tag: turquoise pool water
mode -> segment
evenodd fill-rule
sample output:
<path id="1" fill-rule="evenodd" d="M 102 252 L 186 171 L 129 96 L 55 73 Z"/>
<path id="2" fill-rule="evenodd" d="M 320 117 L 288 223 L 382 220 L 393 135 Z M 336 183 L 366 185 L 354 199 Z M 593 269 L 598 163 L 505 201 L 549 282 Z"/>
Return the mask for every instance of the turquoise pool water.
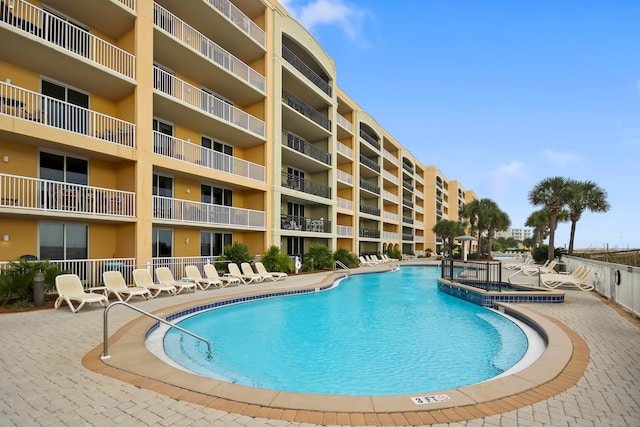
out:
<path id="1" fill-rule="evenodd" d="M 527 351 L 528 340 L 522 330 L 510 320 L 490 310 L 439 292 L 436 281 L 440 269 L 425 267 L 404 267 L 394 272 L 357 275 L 342 281 L 338 287 L 327 291 L 297 296 L 266 299 L 211 310 L 182 320 L 179 325 L 210 340 L 213 347 L 213 357 L 207 358 L 205 344 L 173 329 L 165 334 L 164 349 L 169 357 L 188 370 L 209 377 L 260 388 L 306 393 L 345 395 L 385 395 L 406 394 L 449 389 L 479 382 L 497 376 L 517 363 Z"/>

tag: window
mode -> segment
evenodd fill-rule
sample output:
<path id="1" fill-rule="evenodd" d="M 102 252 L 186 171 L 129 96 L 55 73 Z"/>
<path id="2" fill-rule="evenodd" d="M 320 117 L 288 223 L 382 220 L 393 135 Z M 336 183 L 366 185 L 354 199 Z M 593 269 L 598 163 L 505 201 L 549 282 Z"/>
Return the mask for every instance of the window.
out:
<path id="1" fill-rule="evenodd" d="M 167 197 L 173 197 L 173 178 L 171 177 L 158 174 L 153 174 L 153 195 Z"/>
<path id="2" fill-rule="evenodd" d="M 153 188 L 152 192 L 153 196 L 161 196 L 153 198 L 154 216 L 155 218 L 166 219 L 173 219 L 173 178 L 171 177 L 157 174 L 153 174 Z"/>
<path id="3" fill-rule="evenodd" d="M 211 185 L 205 184 L 201 184 L 201 202 L 211 204 L 225 206 L 233 206 L 233 193 L 231 189 L 218 188 Z"/>
<path id="4" fill-rule="evenodd" d="M 159 257 L 173 257 L 173 229 L 166 229 L 154 228 L 152 232 L 152 257 L 156 258 Z"/>
<path id="5" fill-rule="evenodd" d="M 64 129 L 73 132 L 87 134 L 88 130 L 88 117 L 89 95 L 80 92 L 60 84 L 45 80 L 41 80 L 41 92 L 44 96 L 42 101 L 43 103 L 43 108 L 47 115 L 47 123 L 52 126 Z"/>
<path id="6" fill-rule="evenodd" d="M 225 233 L 202 231 L 201 234 L 201 240 L 200 244 L 201 248 L 201 256 L 219 256 L 224 254 L 224 247 L 232 245 L 233 237 L 231 233 Z"/>
<path id="7" fill-rule="evenodd" d="M 300 237 L 287 237 L 287 254 L 291 256 L 298 256 L 302 257 L 304 254 L 304 238 Z"/>
<path id="8" fill-rule="evenodd" d="M 232 173 L 233 167 L 233 146 L 216 141 L 206 136 L 201 136 L 201 145 L 215 152 L 208 152 L 202 156 L 207 159 L 206 166 L 218 170 L 230 173 Z"/>
<path id="9" fill-rule="evenodd" d="M 174 127 L 172 124 L 154 118 L 152 122 L 152 128 L 154 131 L 154 153 L 172 157 L 174 157 L 176 143 L 173 137 Z"/>
<path id="10" fill-rule="evenodd" d="M 288 176 L 287 183 L 287 187 L 300 191 L 304 191 L 304 179 L 305 175 L 304 171 L 294 168 L 288 166 L 287 172 Z"/>
<path id="11" fill-rule="evenodd" d="M 82 185 L 84 186 L 88 184 L 88 162 L 87 160 L 44 152 L 40 152 L 40 161 L 39 170 L 40 178 L 45 180 L 65 183 Z M 87 199 L 86 188 L 70 185 L 44 182 L 40 185 L 41 199 L 42 207 L 48 209 L 74 211 L 80 211 L 86 209 L 86 205 L 82 203 Z"/>
<path id="12" fill-rule="evenodd" d="M 62 260 L 73 259 L 88 259 L 88 225 L 56 223 L 39 223 L 39 239 L 40 245 L 39 249 L 40 259 Z"/>
<path id="13" fill-rule="evenodd" d="M 226 154 L 233 157 L 233 146 L 216 141 L 206 136 L 201 136 L 201 144 L 202 146 L 213 150 L 222 153 Z"/>

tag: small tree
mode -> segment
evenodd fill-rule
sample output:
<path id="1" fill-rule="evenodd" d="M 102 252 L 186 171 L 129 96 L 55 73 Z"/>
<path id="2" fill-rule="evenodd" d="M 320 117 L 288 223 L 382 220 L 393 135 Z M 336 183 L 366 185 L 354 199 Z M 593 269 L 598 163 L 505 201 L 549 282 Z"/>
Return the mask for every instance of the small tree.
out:
<path id="1" fill-rule="evenodd" d="M 315 243 L 310 246 L 309 253 L 305 255 L 303 269 L 303 271 L 313 271 L 317 269 L 325 269 L 332 268 L 333 264 L 333 257 L 331 252 L 328 247 L 319 243 Z"/>
<path id="2" fill-rule="evenodd" d="M 268 250 L 262 255 L 262 261 L 267 271 L 279 271 L 288 273 L 293 271 L 293 264 L 290 257 L 286 254 L 280 252 L 280 250 L 277 246 L 273 245 L 268 248 Z"/>
<path id="3" fill-rule="evenodd" d="M 232 246 L 224 246 L 224 253 L 225 259 L 231 262 L 238 264 L 245 262 L 249 262 L 253 257 L 250 253 L 247 244 L 240 242 L 234 242 Z"/>

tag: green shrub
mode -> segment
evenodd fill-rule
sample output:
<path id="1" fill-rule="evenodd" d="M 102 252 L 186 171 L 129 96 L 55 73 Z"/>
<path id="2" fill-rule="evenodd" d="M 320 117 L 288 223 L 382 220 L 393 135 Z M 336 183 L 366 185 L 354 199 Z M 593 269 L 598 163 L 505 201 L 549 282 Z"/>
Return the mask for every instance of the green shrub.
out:
<path id="1" fill-rule="evenodd" d="M 322 244 L 315 243 L 310 246 L 309 253 L 305 255 L 304 262 L 302 268 L 303 271 L 312 271 L 320 269 L 328 269 L 333 267 L 333 256 L 328 247 Z"/>
<path id="2" fill-rule="evenodd" d="M 335 251 L 333 255 L 333 260 L 341 262 L 348 267 L 357 267 L 359 264 L 357 256 L 346 249 L 342 248 Z"/>
<path id="3" fill-rule="evenodd" d="M 0 304 L 5 305 L 10 302 L 15 301 L 33 301 L 33 280 L 36 271 L 40 270 L 44 273 L 45 292 L 51 292 L 55 287 L 55 277 L 65 272 L 59 269 L 57 265 L 45 260 L 39 261 L 29 261 L 22 259 L 14 261 L 10 261 L 8 269 L 0 274 Z"/>
<path id="4" fill-rule="evenodd" d="M 392 259 L 402 260 L 402 254 L 399 248 L 394 247 L 390 247 L 387 251 L 387 256 Z"/>
<path id="5" fill-rule="evenodd" d="M 548 246 L 546 245 L 540 245 L 532 250 L 531 253 L 534 260 L 538 263 L 546 261 L 548 257 Z"/>
<path id="6" fill-rule="evenodd" d="M 268 249 L 263 255 L 261 260 L 267 271 L 275 271 L 284 272 L 288 273 L 293 271 L 293 263 L 288 255 L 280 252 L 280 250 L 277 246 L 273 245 L 268 248 Z"/>
<path id="7" fill-rule="evenodd" d="M 249 262 L 253 257 L 249 252 L 248 245 L 244 243 L 240 242 L 234 242 L 232 246 L 228 245 L 224 247 L 224 259 L 237 264 L 240 264 L 244 262 Z"/>

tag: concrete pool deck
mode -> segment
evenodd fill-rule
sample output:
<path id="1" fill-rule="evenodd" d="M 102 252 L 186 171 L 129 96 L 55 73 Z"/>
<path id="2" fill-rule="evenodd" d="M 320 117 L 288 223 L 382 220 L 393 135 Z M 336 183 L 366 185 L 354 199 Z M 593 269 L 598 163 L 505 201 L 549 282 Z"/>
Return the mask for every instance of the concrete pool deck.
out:
<path id="1" fill-rule="evenodd" d="M 171 385 L 169 376 L 160 382 L 108 366 L 98 359 L 102 349 L 102 308 L 86 306 L 79 314 L 72 314 L 67 308 L 0 315 L 0 336 L 4 339 L 0 353 L 0 365 L 4 373 L 1 380 L 0 412 L 3 425 L 62 425 L 79 424 L 259 426 L 370 425 L 535 425 L 640 425 L 640 330 L 635 322 L 620 314 L 595 294 L 568 290 L 565 304 L 518 304 L 528 310 L 539 313 L 569 334 L 575 349 L 568 368 L 551 381 L 522 393 L 475 405 L 466 405 L 429 411 L 417 406 L 413 411 L 367 413 L 347 408 L 343 411 L 296 410 L 249 404 Z M 320 282 L 327 274 L 291 276 L 282 282 L 203 291 L 171 297 L 160 297 L 150 301 L 139 300 L 133 303 L 145 311 L 170 313 L 168 306 L 193 305 L 198 301 L 267 289 L 297 287 Z M 114 307 L 110 313 L 110 354 L 122 360 L 137 358 L 117 349 L 117 343 L 130 335 L 119 328 L 144 323 L 137 312 L 121 307 Z M 202 381 L 194 381 L 194 389 L 202 386 Z M 357 271 L 372 271 L 370 267 Z"/>

